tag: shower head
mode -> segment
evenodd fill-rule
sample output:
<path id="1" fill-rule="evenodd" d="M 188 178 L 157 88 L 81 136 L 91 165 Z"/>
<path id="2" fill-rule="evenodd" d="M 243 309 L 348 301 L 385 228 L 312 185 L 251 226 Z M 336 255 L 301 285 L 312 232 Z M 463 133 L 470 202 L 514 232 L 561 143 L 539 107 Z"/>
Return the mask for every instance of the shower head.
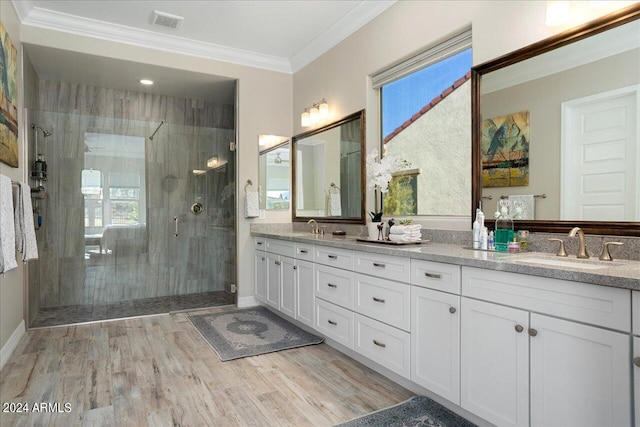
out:
<path id="1" fill-rule="evenodd" d="M 33 130 L 38 130 L 42 131 L 43 135 L 45 138 L 52 135 L 52 133 L 45 129 L 40 126 L 36 125 L 37 124 L 32 124 L 31 126 Z"/>

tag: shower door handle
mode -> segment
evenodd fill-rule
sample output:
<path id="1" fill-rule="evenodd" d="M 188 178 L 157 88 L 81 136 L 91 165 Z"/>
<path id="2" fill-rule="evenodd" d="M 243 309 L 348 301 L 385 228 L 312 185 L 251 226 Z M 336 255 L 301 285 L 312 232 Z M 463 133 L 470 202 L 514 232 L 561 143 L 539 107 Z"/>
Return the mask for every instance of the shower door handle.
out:
<path id="1" fill-rule="evenodd" d="M 173 218 L 174 222 L 174 235 L 176 238 L 179 234 L 179 225 L 178 218 L 177 216 Z"/>

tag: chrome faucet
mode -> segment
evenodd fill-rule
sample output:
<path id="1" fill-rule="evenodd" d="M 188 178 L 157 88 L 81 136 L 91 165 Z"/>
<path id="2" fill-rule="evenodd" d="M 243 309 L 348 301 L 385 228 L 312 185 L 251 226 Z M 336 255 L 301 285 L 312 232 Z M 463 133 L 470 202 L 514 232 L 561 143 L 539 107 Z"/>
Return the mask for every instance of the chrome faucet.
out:
<path id="1" fill-rule="evenodd" d="M 312 226 L 312 234 L 317 235 L 319 234 L 319 228 L 317 223 L 315 219 L 311 219 L 306 223 Z"/>
<path id="2" fill-rule="evenodd" d="M 579 227 L 574 227 L 569 233 L 568 237 L 575 237 L 577 233 L 579 240 L 579 245 L 578 252 L 576 256 L 578 258 L 586 259 L 590 258 L 586 248 L 586 245 L 584 233 Z"/>

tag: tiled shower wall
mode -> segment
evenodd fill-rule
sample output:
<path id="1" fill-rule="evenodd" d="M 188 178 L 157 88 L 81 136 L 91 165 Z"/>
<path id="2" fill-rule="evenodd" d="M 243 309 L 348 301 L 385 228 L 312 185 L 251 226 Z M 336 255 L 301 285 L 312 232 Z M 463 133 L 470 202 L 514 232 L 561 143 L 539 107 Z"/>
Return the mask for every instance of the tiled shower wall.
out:
<path id="1" fill-rule="evenodd" d="M 83 85 L 40 80 L 39 85 L 39 111 L 29 113 L 32 120 L 53 133 L 44 140 L 38 137 L 39 151 L 46 155 L 49 179 L 44 183 L 48 194 L 43 206 L 43 227 L 37 231 L 40 260 L 29 264 L 29 293 L 40 295 L 40 307 L 49 307 L 110 302 L 224 289 L 235 282 L 235 163 L 229 150 L 229 142 L 235 140 L 234 121 L 234 106 L 188 99 L 115 90 Z M 85 261 L 84 200 L 81 190 L 81 171 L 86 168 L 84 134 L 89 132 L 146 137 L 152 134 L 162 119 L 166 122 L 152 141 L 147 140 L 146 180 L 148 191 L 145 212 L 140 220 L 146 222 L 146 242 L 123 240 L 113 256 L 101 256 Z M 217 156 L 220 167 L 201 175 L 194 175 L 193 169 L 205 169 L 202 164 L 213 155 Z M 188 210 L 196 200 L 204 205 L 204 213 L 196 217 Z M 180 219 L 180 237 L 173 237 L 173 217 Z M 35 153 L 31 136 L 29 153 Z"/>

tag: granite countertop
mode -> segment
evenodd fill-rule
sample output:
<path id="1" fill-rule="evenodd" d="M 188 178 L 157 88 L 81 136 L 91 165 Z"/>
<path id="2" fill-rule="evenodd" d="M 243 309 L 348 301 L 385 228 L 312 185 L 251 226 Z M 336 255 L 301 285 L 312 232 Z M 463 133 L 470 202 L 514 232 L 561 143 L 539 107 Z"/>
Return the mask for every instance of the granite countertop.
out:
<path id="1" fill-rule="evenodd" d="M 336 237 L 332 235 L 315 236 L 307 232 L 270 232 L 253 230 L 252 235 L 304 243 L 312 243 L 327 246 L 439 262 L 553 278 L 640 291 L 640 261 L 618 260 L 608 263 L 593 257 L 588 260 L 580 260 L 573 256 L 566 258 L 557 257 L 552 254 L 538 252 L 506 253 L 466 249 L 461 245 L 438 243 L 425 243 L 417 245 L 404 245 L 400 246 L 356 241 L 354 236 Z M 543 264 L 546 260 L 555 265 Z M 526 260 L 534 258 L 535 264 Z"/>

